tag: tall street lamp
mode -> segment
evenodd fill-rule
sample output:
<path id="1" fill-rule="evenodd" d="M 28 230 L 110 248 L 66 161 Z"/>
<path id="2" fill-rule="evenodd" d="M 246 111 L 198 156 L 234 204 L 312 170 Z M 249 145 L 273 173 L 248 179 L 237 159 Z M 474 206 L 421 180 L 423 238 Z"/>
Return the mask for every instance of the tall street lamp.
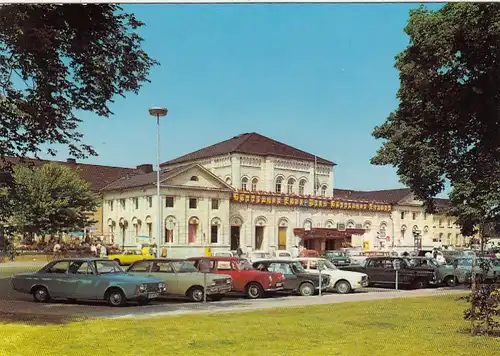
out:
<path id="1" fill-rule="evenodd" d="M 162 222 L 162 202 L 160 192 L 160 117 L 166 116 L 168 112 L 168 108 L 155 107 L 149 108 L 149 114 L 156 117 L 157 121 L 157 185 L 157 245 L 157 258 L 161 257 L 160 249 L 160 245 Z"/>

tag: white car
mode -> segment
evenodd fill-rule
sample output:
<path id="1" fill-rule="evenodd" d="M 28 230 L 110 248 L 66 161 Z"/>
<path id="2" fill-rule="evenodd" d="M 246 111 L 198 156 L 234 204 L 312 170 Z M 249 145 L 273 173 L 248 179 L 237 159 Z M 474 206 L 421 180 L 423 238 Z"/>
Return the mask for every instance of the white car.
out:
<path id="1" fill-rule="evenodd" d="M 268 252 L 256 250 L 251 252 L 248 255 L 248 260 L 252 263 L 259 262 L 257 261 L 263 260 L 267 260 L 271 258 L 271 256 Z"/>
<path id="2" fill-rule="evenodd" d="M 346 294 L 359 288 L 368 286 L 369 281 L 368 279 L 368 275 L 364 273 L 340 270 L 331 262 L 323 258 L 304 257 L 296 259 L 302 263 L 307 272 L 319 274 L 319 272 L 316 268 L 318 261 L 323 263 L 324 267 L 321 271 L 321 274 L 327 274 L 330 278 L 330 284 L 327 289 L 327 291 L 335 291 L 340 294 Z"/>
<path id="3" fill-rule="evenodd" d="M 238 257 L 231 251 L 218 251 L 213 253 L 213 256 L 222 257 Z"/>

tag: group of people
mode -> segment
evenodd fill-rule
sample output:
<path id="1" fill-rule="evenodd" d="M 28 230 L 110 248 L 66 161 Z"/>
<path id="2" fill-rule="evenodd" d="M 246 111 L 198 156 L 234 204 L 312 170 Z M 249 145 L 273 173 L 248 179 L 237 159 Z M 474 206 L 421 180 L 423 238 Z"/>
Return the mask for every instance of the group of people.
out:
<path id="1" fill-rule="evenodd" d="M 90 247 L 91 252 L 92 256 L 96 257 L 100 256 L 99 257 L 103 258 L 107 256 L 108 252 L 106 247 L 100 243 L 94 244 L 93 242 Z"/>

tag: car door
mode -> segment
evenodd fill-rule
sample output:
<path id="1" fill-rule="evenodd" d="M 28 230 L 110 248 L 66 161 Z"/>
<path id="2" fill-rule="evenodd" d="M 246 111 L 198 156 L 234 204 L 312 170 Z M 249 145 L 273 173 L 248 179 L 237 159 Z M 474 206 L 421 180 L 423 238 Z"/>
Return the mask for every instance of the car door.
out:
<path id="1" fill-rule="evenodd" d="M 96 279 L 99 278 L 95 273 L 89 262 L 85 261 L 74 261 L 70 266 L 68 270 L 68 283 L 67 292 L 69 298 L 80 299 L 96 299 L 97 295 L 96 288 L 94 287 L 97 283 Z"/>
<path id="2" fill-rule="evenodd" d="M 365 268 L 365 272 L 369 277 L 370 281 L 373 283 L 381 283 L 383 278 L 382 277 L 383 268 L 382 267 L 383 261 L 379 259 L 370 259 L 366 261 Z"/>
<path id="3" fill-rule="evenodd" d="M 284 285 L 284 289 L 291 290 L 297 290 L 300 284 L 300 281 L 297 275 L 291 270 L 289 263 L 283 262 L 271 262 L 268 267 L 268 271 L 273 272 L 282 273 L 285 278 Z"/>
<path id="4" fill-rule="evenodd" d="M 67 260 L 57 262 L 50 267 L 46 271 L 46 275 L 42 280 L 44 285 L 48 288 L 49 294 L 53 297 L 67 297 L 67 290 L 71 289 L 69 279 L 68 271 L 71 261 Z"/>
<path id="5" fill-rule="evenodd" d="M 179 282 L 180 274 L 176 270 L 172 262 L 166 261 L 160 261 L 158 262 L 152 262 L 151 273 L 155 273 L 154 276 L 159 278 L 164 281 L 167 287 L 167 294 L 184 295 L 186 291 L 182 290 L 180 287 L 180 280 Z M 143 261 L 139 263 L 143 263 L 147 261 Z"/>

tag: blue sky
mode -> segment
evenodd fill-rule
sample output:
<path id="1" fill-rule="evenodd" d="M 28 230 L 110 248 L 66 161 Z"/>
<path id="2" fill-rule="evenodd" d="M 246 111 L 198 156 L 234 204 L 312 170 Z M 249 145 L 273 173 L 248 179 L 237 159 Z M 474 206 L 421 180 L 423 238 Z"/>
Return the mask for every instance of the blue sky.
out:
<path id="1" fill-rule="evenodd" d="M 81 127 L 86 143 L 94 145 L 100 156 L 91 158 L 86 162 L 106 165 L 127 166 L 156 162 L 155 120 L 147 115 L 150 106 L 167 106 L 170 114 L 162 121 L 161 161 L 167 160 L 245 132 L 256 132 L 336 162 L 335 188 L 354 189 L 387 189 L 400 187 L 394 168 L 371 166 L 369 161 L 380 144 L 371 135 L 373 127 L 382 123 L 397 104 L 396 93 L 399 86 L 398 74 L 394 67 L 394 56 L 406 47 L 408 40 L 403 31 L 410 10 L 419 4 L 392 4 L 174 5 L 135 5 L 123 6 L 128 11 L 133 12 L 148 25 L 141 32 L 145 50 L 162 64 L 150 73 L 151 83 L 144 86 L 138 96 L 131 94 L 124 99 L 118 99 L 112 106 L 115 115 L 108 119 L 84 114 Z M 68 152 L 60 150 L 57 158 L 65 160 Z"/>

